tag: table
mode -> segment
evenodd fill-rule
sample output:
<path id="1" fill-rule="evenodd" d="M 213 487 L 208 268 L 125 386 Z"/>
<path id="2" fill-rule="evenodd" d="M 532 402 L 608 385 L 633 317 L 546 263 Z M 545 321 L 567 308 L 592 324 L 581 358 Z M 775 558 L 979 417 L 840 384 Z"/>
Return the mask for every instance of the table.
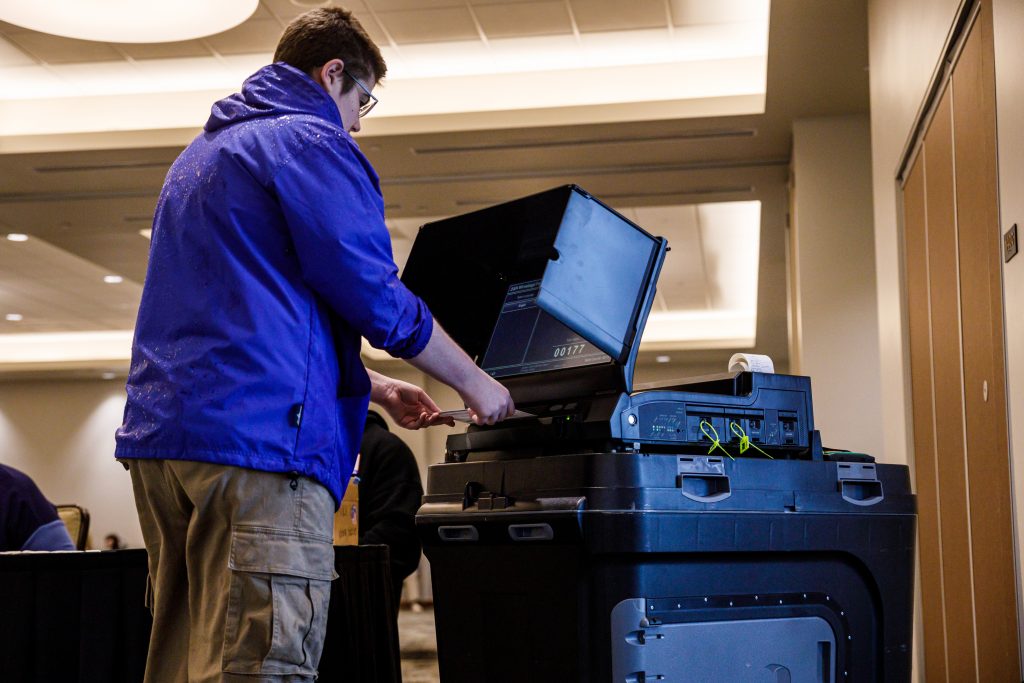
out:
<path id="1" fill-rule="evenodd" d="M 92 552 L 0 553 L 0 670 L 3 680 L 24 683 L 66 683 L 96 681 L 115 683 L 138 683 L 142 681 L 152 620 L 144 603 L 147 578 L 147 556 L 144 549 Z M 319 682 L 401 683 L 397 629 L 386 546 L 337 546 L 335 563 L 340 578 L 333 584 L 324 652 L 320 666 Z"/>

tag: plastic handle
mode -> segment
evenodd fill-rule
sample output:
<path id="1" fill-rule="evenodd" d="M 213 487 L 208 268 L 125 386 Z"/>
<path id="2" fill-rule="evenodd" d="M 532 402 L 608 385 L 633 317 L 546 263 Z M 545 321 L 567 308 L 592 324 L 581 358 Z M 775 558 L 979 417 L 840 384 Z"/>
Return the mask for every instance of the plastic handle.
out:
<path id="1" fill-rule="evenodd" d="M 534 523 L 532 524 L 513 524 L 508 526 L 508 531 L 509 535 L 513 541 L 542 541 L 553 540 L 554 534 L 552 527 L 546 523 Z"/>
<path id="2" fill-rule="evenodd" d="M 457 542 L 471 542 L 479 540 L 479 532 L 473 525 L 459 525 L 457 526 L 438 526 L 438 534 L 442 541 Z"/>
<path id="3" fill-rule="evenodd" d="M 880 502 L 884 499 L 884 494 L 881 482 L 876 480 L 841 480 L 841 490 L 843 499 L 852 504 L 860 506 L 868 506 L 876 504 Z"/>
<path id="4" fill-rule="evenodd" d="M 697 502 L 708 503 L 717 502 L 728 498 L 731 494 L 731 488 L 728 475 L 706 474 L 682 474 L 681 489 L 684 496 Z"/>

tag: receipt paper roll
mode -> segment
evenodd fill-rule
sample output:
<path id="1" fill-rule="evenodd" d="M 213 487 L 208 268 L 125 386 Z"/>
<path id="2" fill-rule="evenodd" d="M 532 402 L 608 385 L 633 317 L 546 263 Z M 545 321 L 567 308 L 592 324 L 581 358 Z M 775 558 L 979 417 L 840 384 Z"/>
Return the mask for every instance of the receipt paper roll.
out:
<path id="1" fill-rule="evenodd" d="M 774 373 L 774 365 L 772 359 L 766 355 L 740 353 L 736 353 L 730 358 L 728 366 L 729 372 L 746 371 L 766 373 Z"/>

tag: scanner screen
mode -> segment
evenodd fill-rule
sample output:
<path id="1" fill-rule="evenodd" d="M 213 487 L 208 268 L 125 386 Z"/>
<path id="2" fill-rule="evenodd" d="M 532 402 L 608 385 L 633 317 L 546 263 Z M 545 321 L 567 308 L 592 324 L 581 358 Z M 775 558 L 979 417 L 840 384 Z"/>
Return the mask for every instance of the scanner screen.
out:
<path id="1" fill-rule="evenodd" d="M 608 355 L 538 307 L 537 302 L 541 279 L 510 285 L 497 322 L 480 366 L 486 372 L 494 377 L 505 377 L 612 362 Z"/>

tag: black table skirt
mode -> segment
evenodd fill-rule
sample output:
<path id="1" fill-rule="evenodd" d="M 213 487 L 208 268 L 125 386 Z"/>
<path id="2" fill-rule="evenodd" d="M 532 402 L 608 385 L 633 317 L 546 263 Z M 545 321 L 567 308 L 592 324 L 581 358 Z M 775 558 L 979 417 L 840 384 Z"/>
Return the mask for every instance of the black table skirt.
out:
<path id="1" fill-rule="evenodd" d="M 82 682 L 137 683 L 142 681 L 152 620 L 145 603 L 147 557 L 141 548 L 122 551 L 0 554 L 0 680 L 22 683 L 65 683 Z M 336 566 L 340 577 L 333 585 L 324 653 L 320 665 L 320 682 L 401 683 L 397 628 L 386 546 L 336 546 Z"/>

